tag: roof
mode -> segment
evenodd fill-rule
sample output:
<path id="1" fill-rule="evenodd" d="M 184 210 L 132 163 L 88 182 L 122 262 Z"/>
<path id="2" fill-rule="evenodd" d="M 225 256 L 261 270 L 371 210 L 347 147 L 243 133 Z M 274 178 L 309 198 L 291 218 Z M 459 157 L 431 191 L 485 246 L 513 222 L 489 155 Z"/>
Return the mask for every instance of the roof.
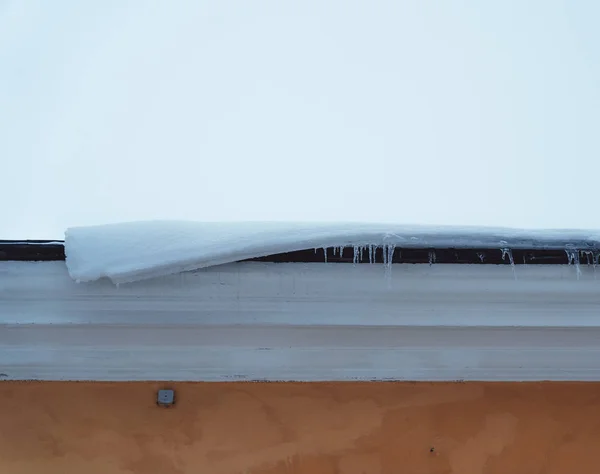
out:
<path id="1" fill-rule="evenodd" d="M 581 258 L 584 263 L 597 264 L 600 253 L 600 231 L 584 230 L 531 230 L 500 228 L 415 226 L 346 223 L 336 224 L 290 223 L 208 223 L 173 221 L 151 221 L 67 229 L 65 241 L 13 241 L 0 244 L 5 259 L 20 260 L 66 260 L 69 273 L 75 281 L 93 281 L 106 276 L 118 284 L 251 259 L 281 262 L 308 262 L 397 263 L 442 263 L 579 264 Z"/>

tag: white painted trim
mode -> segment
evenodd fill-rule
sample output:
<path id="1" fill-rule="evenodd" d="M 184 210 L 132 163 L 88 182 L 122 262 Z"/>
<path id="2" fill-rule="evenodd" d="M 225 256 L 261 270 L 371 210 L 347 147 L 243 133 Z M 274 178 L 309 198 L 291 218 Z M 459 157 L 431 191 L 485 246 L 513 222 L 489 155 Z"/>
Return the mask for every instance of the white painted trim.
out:
<path id="1" fill-rule="evenodd" d="M 238 263 L 116 287 L 107 281 L 79 285 L 70 280 L 63 262 L 0 262 L 0 374 L 5 379 L 82 380 L 359 380 L 386 379 L 435 380 L 600 380 L 600 281 L 592 267 L 583 267 L 579 280 L 574 266 L 518 266 L 515 277 L 510 266 L 476 265 L 393 265 L 391 277 L 382 265 Z"/>

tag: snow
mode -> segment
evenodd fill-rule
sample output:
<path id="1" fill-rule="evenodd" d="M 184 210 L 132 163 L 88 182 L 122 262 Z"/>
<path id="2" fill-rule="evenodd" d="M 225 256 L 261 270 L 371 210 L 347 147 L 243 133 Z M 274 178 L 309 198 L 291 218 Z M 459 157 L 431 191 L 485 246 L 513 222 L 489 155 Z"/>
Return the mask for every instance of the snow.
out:
<path id="1" fill-rule="evenodd" d="M 412 226 L 392 224 L 247 222 L 233 223 L 214 223 L 179 221 L 147 221 L 71 228 L 65 232 L 66 263 L 71 278 L 79 282 L 93 281 L 106 277 L 117 284 L 136 281 L 229 263 L 250 258 L 314 248 L 351 247 L 360 253 L 365 246 L 372 252 L 372 246 L 383 246 L 389 253 L 393 247 L 408 248 L 495 248 L 502 249 L 535 248 L 578 250 L 586 251 L 600 247 L 600 230 L 539 230 L 446 226 Z"/>

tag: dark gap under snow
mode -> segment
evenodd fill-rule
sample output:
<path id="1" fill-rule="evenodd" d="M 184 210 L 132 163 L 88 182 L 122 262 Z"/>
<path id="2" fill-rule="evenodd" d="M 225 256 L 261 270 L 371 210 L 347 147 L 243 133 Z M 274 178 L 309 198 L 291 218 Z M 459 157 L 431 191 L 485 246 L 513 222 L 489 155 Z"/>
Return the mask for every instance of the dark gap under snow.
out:
<path id="1" fill-rule="evenodd" d="M 334 247 L 311 249 L 280 253 L 242 260 L 281 263 L 315 263 L 388 264 L 474 264 L 555 265 L 567 264 L 582 265 L 600 265 L 600 248 L 580 249 L 542 249 L 538 248 L 526 249 L 491 248 L 402 248 L 390 246 L 371 246 Z M 0 241 L 0 261 L 65 261 L 64 242 L 36 240 L 28 241 Z"/>

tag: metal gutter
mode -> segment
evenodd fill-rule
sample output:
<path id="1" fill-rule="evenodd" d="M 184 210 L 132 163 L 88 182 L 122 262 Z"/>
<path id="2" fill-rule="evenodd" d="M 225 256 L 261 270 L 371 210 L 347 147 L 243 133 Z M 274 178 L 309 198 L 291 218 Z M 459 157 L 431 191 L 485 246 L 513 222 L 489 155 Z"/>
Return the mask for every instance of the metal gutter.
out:
<path id="1" fill-rule="evenodd" d="M 116 287 L 106 280 L 85 284 L 73 283 L 63 262 L 0 262 L 0 378 L 16 380 L 303 380 L 600 380 L 600 280 L 593 265 L 577 268 L 573 265 L 395 265 L 361 265 L 247 262 L 231 264 Z"/>

